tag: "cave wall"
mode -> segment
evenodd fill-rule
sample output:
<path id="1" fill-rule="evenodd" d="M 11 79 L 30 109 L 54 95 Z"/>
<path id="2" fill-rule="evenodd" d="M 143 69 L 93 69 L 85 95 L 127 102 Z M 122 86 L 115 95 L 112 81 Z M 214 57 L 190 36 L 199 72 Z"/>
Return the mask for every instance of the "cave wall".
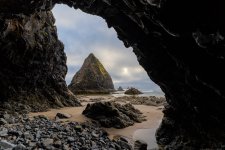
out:
<path id="1" fill-rule="evenodd" d="M 39 11 L 41 12 L 36 12 L 28 16 L 23 14 L 4 14 L 0 15 L 0 64 L 1 68 L 0 75 L 0 99 L 2 108 L 19 110 L 24 108 L 17 107 L 18 103 L 23 104 L 27 104 L 28 110 L 36 111 L 45 110 L 49 107 L 58 107 L 79 105 L 79 103 L 68 90 L 64 79 L 67 72 L 66 57 L 63 44 L 58 40 L 56 28 L 54 25 L 55 21 L 53 14 L 49 11 Z M 16 100 L 17 104 L 14 103 Z"/>
<path id="2" fill-rule="evenodd" d="M 12 12 L 15 14 L 33 14 L 51 9 L 55 3 L 62 3 L 72 7 L 81 9 L 85 12 L 103 17 L 106 21 L 109 27 L 113 27 L 118 34 L 118 38 L 123 41 L 126 47 L 133 47 L 133 50 L 136 55 L 139 62 L 145 69 L 152 80 L 159 85 L 164 92 L 168 103 L 164 110 L 164 116 L 161 125 L 156 134 L 157 141 L 160 146 L 166 149 L 198 149 L 203 148 L 216 149 L 223 149 L 225 144 L 225 110 L 225 90 L 224 86 L 225 80 L 225 75 L 222 70 L 225 66 L 224 55 L 224 50 L 225 6 L 223 1 L 218 0 L 214 1 L 204 0 L 195 1 L 165 0 L 123 0 L 119 1 L 113 0 L 90 0 L 86 1 L 80 0 L 45 0 L 31 1 L 25 0 L 11 1 L 1 0 L 0 12 L 4 15 Z M 53 82 L 60 83 L 57 79 L 53 79 Z M 1 84 L 5 83 L 9 84 L 1 80 Z M 1 71 L 1 74 L 5 75 L 5 73 Z M 60 62 L 65 59 L 61 58 Z M 59 66 L 54 62 L 53 64 Z"/>

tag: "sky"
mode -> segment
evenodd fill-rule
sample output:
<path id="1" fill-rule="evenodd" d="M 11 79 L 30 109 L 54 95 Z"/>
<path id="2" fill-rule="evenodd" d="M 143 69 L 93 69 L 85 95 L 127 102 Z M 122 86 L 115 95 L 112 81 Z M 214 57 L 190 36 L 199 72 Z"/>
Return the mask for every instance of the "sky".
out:
<path id="1" fill-rule="evenodd" d="M 132 87 L 148 91 L 160 91 L 159 87 L 151 81 L 146 72 L 139 64 L 135 55 L 132 51 L 132 48 L 125 48 L 122 41 L 119 40 L 115 31 L 113 28 L 108 28 L 105 20 L 100 17 L 84 13 L 80 10 L 75 10 L 65 5 L 56 5 L 53 10 L 54 17 L 56 18 L 56 23 L 58 35 L 60 40 L 64 43 L 65 51 L 67 56 L 67 60 L 68 72 L 66 78 L 67 85 L 71 83 L 72 78 L 82 65 L 85 58 L 92 52 L 101 62 L 112 78 L 115 88 L 122 86 L 123 88 Z"/>

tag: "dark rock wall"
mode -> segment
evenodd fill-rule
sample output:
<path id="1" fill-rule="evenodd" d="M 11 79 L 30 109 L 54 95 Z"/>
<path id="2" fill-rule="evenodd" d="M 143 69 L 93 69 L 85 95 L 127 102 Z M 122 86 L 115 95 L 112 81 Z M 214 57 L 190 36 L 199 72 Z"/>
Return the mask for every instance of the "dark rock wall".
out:
<path id="1" fill-rule="evenodd" d="M 35 108 L 34 111 L 44 109 L 49 106 L 53 107 L 66 105 L 74 105 L 78 102 L 70 100 L 75 100 L 68 90 L 64 79 L 67 71 L 66 58 L 63 44 L 58 39 L 55 26 L 54 25 L 55 19 L 50 11 L 44 11 L 42 12 L 38 12 L 29 16 L 21 14 L 13 15 L 0 15 L 0 64 L 1 68 L 0 75 L 0 100 L 10 102 L 15 99 L 22 102 L 27 101 L 34 101 L 30 106 L 34 108 L 39 105 L 45 104 L 43 107 Z"/>
<path id="2" fill-rule="evenodd" d="M 225 66 L 224 55 L 225 19 L 225 2 L 218 0 L 213 1 L 205 0 L 194 1 L 166 0 L 123 0 L 119 1 L 113 0 L 90 0 L 86 1 L 80 0 L 57 0 L 53 3 L 63 3 L 81 9 L 85 12 L 101 16 L 105 19 L 109 27 L 113 27 L 118 32 L 118 38 L 122 40 L 126 47 L 132 46 L 139 62 L 145 69 L 152 80 L 160 86 L 165 93 L 168 104 L 165 108 L 163 121 L 156 135 L 158 143 L 166 149 L 182 149 L 186 148 L 193 149 L 208 148 L 212 149 L 221 148 L 225 145 L 225 110 L 225 90 L 224 86 L 225 80 L 225 75 L 222 70 Z M 29 13 L 38 10 L 49 9 L 53 6 L 50 0 L 39 0 L 29 4 L 28 0 L 15 2 L 12 0 L 9 1 L 1 0 L 0 12 L 20 12 Z M 16 9 L 12 9 L 14 2 L 21 5 L 16 5 Z M 11 3 L 12 5 L 6 3 Z"/>

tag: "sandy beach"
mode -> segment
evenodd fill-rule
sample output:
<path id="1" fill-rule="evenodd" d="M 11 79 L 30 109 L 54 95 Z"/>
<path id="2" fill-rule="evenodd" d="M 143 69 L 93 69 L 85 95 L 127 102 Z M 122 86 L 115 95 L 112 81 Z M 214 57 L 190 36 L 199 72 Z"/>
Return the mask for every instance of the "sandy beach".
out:
<path id="1" fill-rule="evenodd" d="M 163 106 L 155 106 L 137 105 L 133 105 L 133 106 L 141 111 L 146 118 L 147 121 L 145 121 L 141 123 L 136 123 L 132 126 L 127 127 L 123 129 L 108 128 L 104 128 L 109 134 L 110 139 L 117 137 L 117 136 L 121 136 L 125 137 L 131 141 L 136 140 L 142 140 L 148 143 L 148 149 L 153 148 L 156 146 L 155 141 L 155 132 L 159 125 L 163 115 L 162 110 Z M 30 113 L 30 117 L 36 116 L 39 115 L 44 115 L 48 117 L 50 119 L 54 119 L 57 113 L 66 113 L 72 115 L 72 117 L 68 119 L 62 119 L 62 121 L 68 122 L 72 121 L 81 122 L 89 121 L 92 120 L 88 118 L 83 115 L 82 116 L 82 112 L 85 108 L 87 104 L 88 103 L 92 103 L 98 101 L 107 101 L 114 100 L 114 98 L 116 98 L 111 95 L 93 95 L 85 96 L 81 95 L 77 98 L 82 101 L 82 106 L 80 107 L 67 107 L 59 109 L 52 109 L 46 112 Z M 120 101 L 120 103 L 124 103 L 122 102 Z"/>

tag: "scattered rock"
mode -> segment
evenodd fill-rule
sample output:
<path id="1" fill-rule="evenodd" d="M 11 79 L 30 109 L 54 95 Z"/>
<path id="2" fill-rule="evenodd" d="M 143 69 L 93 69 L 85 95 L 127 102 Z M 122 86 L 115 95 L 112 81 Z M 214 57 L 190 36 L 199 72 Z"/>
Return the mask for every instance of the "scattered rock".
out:
<path id="1" fill-rule="evenodd" d="M 132 87 L 133 88 L 128 88 L 130 89 L 126 90 L 124 94 L 133 95 L 144 94 L 142 92 L 137 89 Z"/>
<path id="2" fill-rule="evenodd" d="M 110 102 L 99 102 L 91 104 L 90 105 L 89 103 L 85 109 L 82 114 L 83 114 L 87 117 L 91 118 L 99 122 L 102 126 L 106 127 L 125 128 L 125 127 L 133 125 L 136 122 L 141 122 L 145 120 L 144 117 L 140 111 L 136 109 L 130 104 L 121 105 L 121 104 Z"/>
<path id="3" fill-rule="evenodd" d="M 115 148 L 111 149 L 111 145 L 118 145 L 121 149 L 125 144 L 118 141 L 113 141 L 109 139 L 106 132 L 101 129 L 99 125 L 90 122 L 82 123 L 72 122 L 66 123 L 62 123 L 49 120 L 42 116 L 38 116 L 28 120 L 24 115 L 20 115 L 20 121 L 15 124 L 0 126 L 0 134 L 4 135 L 4 140 L 0 140 L 0 150 L 5 149 L 14 150 L 37 149 L 64 149 L 85 150 L 90 149 L 97 150 L 102 149 L 107 150 L 107 149 L 115 150 Z M 19 120 L 18 117 L 14 119 Z"/>
<path id="4" fill-rule="evenodd" d="M 71 143 L 75 141 L 75 138 L 73 137 L 68 137 L 68 142 Z"/>
<path id="5" fill-rule="evenodd" d="M 122 137 L 120 137 L 116 139 L 113 140 L 116 142 L 116 146 L 117 148 L 115 149 L 119 148 L 117 149 L 127 150 L 131 150 L 132 148 L 132 147 L 128 142 L 127 140 Z"/>
<path id="6" fill-rule="evenodd" d="M 165 97 L 147 96 L 149 97 L 141 96 L 121 96 L 123 97 L 118 97 L 114 98 L 113 102 L 121 102 L 125 103 L 128 102 L 134 105 L 141 105 L 156 106 L 161 106 L 165 104 L 166 102 L 166 101 Z"/>
<path id="7" fill-rule="evenodd" d="M 5 118 L 3 119 L 7 120 L 11 117 L 10 116 L 7 112 L 3 112 L 5 113 L 0 114 L 0 118 Z"/>
<path id="8" fill-rule="evenodd" d="M 119 88 L 118 87 L 117 91 L 124 91 L 122 87 L 120 85 Z"/>
<path id="9" fill-rule="evenodd" d="M 105 100 L 103 97 L 98 97 L 100 98 L 91 98 L 90 97 L 89 102 L 99 102 Z"/>
<path id="10" fill-rule="evenodd" d="M 53 139 L 47 138 L 48 139 L 43 139 L 43 142 L 42 142 L 45 147 L 47 147 L 53 144 Z"/>
<path id="11" fill-rule="evenodd" d="M 81 68 L 75 75 L 72 80 L 70 85 L 68 87 L 74 94 L 78 94 L 93 93 L 91 94 L 98 93 L 109 93 L 112 91 L 114 91 L 114 86 L 111 77 L 99 60 L 91 53 L 85 60 Z"/>
<path id="12" fill-rule="evenodd" d="M 65 113 L 57 113 L 56 116 L 57 117 L 60 119 L 65 119 L 73 117 L 72 116 L 72 115 Z"/>

